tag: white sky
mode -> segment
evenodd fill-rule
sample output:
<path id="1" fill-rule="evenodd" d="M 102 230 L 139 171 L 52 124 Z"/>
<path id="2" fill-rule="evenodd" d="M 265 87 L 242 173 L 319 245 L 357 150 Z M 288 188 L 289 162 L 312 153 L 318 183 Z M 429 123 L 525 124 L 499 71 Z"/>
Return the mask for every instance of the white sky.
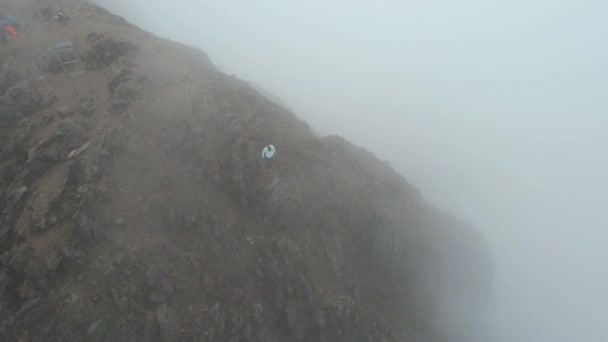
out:
<path id="1" fill-rule="evenodd" d="M 321 133 L 338 133 L 386 159 L 422 191 L 431 202 L 471 220 L 485 233 L 495 254 L 497 271 L 496 290 L 489 314 L 489 341 L 506 342 L 608 342 L 608 233 L 608 101 L 608 2 L 592 0 L 571 1 L 559 0 L 455 0 L 365 1 L 176 0 L 169 2 L 154 0 L 101 0 L 97 1 L 148 31 L 203 48 L 223 71 L 250 80 L 278 96 Z"/>

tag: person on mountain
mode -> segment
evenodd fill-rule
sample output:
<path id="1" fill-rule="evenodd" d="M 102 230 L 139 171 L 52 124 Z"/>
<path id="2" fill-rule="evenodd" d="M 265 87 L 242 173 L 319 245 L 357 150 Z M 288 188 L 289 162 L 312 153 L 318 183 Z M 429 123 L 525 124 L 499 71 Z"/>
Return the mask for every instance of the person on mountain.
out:
<path id="1" fill-rule="evenodd" d="M 19 20 L 16 16 L 12 15 L 11 15 L 9 16 L 8 17 L 8 24 L 14 28 L 18 31 L 22 30 L 21 29 L 21 24 Z"/>
<path id="2" fill-rule="evenodd" d="M 9 34 L 11 38 L 15 40 L 19 38 L 19 34 L 16 29 L 12 26 L 10 25 L 6 25 L 5 27 L 4 25 L 4 30 Z"/>
<path id="3" fill-rule="evenodd" d="M 275 147 L 271 144 L 264 148 L 262 153 L 262 157 L 264 161 L 265 167 L 269 173 L 273 171 L 274 163 L 274 157 L 276 153 Z"/>

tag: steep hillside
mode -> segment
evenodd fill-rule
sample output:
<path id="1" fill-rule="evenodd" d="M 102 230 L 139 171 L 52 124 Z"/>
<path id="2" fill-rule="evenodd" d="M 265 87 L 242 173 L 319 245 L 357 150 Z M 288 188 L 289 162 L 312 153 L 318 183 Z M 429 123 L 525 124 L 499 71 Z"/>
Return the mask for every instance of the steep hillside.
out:
<path id="1" fill-rule="evenodd" d="M 218 71 L 203 52 L 152 36 L 97 7 L 79 0 L 61 1 L 70 22 L 43 21 L 36 17 L 35 1 L 5 1 L 3 11 L 23 19 L 20 38 L 0 46 L 0 133 L 4 141 L 0 148 L 0 341 L 442 341 L 452 328 L 470 326 L 488 294 L 491 282 L 490 257 L 482 237 L 469 225 L 428 205 L 413 186 L 372 154 L 336 136 L 320 137 L 289 111 L 264 97 L 247 83 Z M 261 151 L 270 142 L 277 147 L 276 170 L 267 173 L 262 164 Z M 62 51 L 62 60 L 83 60 L 63 67 L 50 49 L 60 42 L 73 42 L 78 49 Z"/>

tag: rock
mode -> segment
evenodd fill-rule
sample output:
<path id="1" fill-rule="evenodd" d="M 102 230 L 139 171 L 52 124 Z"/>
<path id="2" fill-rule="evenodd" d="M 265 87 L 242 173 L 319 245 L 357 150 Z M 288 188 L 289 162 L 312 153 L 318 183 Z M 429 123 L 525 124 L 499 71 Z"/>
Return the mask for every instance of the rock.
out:
<path id="1" fill-rule="evenodd" d="M 230 328 L 229 334 L 233 336 L 237 336 L 242 330 L 244 326 L 245 322 L 245 318 L 241 311 L 234 311 L 231 317 L 229 326 Z"/>
<path id="2" fill-rule="evenodd" d="M 129 301 L 127 297 L 122 297 L 119 302 L 119 307 L 125 312 L 129 310 L 130 305 Z"/>
<path id="3" fill-rule="evenodd" d="M 5 255 L 3 263 L 6 267 L 6 271 L 10 274 L 14 276 L 19 277 L 23 275 L 25 271 L 27 264 L 30 259 L 32 253 L 31 249 L 24 248 L 17 251 L 11 254 Z"/>
<path id="4" fill-rule="evenodd" d="M 69 158 L 74 156 L 75 150 L 86 148 L 87 135 L 83 127 L 69 118 L 60 123 L 57 134 L 48 137 L 39 142 L 32 150 L 29 154 L 22 177 L 26 182 L 30 182 L 41 175 L 54 163 L 65 161 Z"/>
<path id="5" fill-rule="evenodd" d="M 88 335 L 91 339 L 91 341 L 97 342 L 101 342 L 105 340 L 107 334 L 107 330 L 104 322 L 103 319 L 99 319 L 90 324 L 90 325 L 87 331 Z"/>
<path id="6" fill-rule="evenodd" d="M 57 339 L 58 341 L 69 342 L 75 342 L 79 341 L 71 330 L 67 325 L 68 324 L 61 322 L 63 323 L 59 323 L 56 329 L 57 333 Z"/>
<path id="7" fill-rule="evenodd" d="M 49 113 L 47 113 L 43 115 L 38 125 L 40 126 L 38 127 L 46 127 L 52 123 L 55 119 L 55 116 Z"/>
<path id="8" fill-rule="evenodd" d="M 219 333 L 221 335 L 223 335 L 225 327 L 225 312 L 222 307 L 219 303 L 217 303 L 211 307 L 210 312 L 211 317 L 213 322 L 216 329 Z"/>
<path id="9" fill-rule="evenodd" d="M 161 336 L 165 342 L 177 342 L 180 340 L 182 333 L 182 329 L 181 324 L 178 319 L 177 315 L 174 310 L 165 303 L 158 308 L 156 312 L 156 317 L 160 330 Z"/>
<path id="10" fill-rule="evenodd" d="M 51 272 L 55 272 L 60 266 L 62 261 L 62 257 L 59 252 L 55 251 L 51 253 L 51 254 L 47 259 L 47 270 Z"/>
<path id="11" fill-rule="evenodd" d="M 319 329 L 325 329 L 325 328 L 327 325 L 327 320 L 325 312 L 323 309 L 317 309 L 315 313 L 315 321 Z"/>
<path id="12" fill-rule="evenodd" d="M 57 115 L 61 118 L 65 118 L 69 117 L 73 115 L 73 111 L 68 107 L 66 106 L 62 106 L 56 109 Z"/>
<path id="13" fill-rule="evenodd" d="M 56 216 L 49 213 L 46 214 L 48 215 L 45 215 L 37 217 L 33 217 L 33 221 L 32 226 L 39 232 L 43 232 L 45 231 L 57 223 L 57 219 Z"/>
<path id="14" fill-rule="evenodd" d="M 160 328 L 158 322 L 155 321 L 153 324 L 147 323 L 143 325 L 142 325 L 137 329 L 144 332 L 142 336 L 137 340 L 139 341 L 152 342 L 164 342 L 167 340 L 161 340 L 161 333 Z"/>
<path id="15" fill-rule="evenodd" d="M 220 222 L 215 222 L 211 224 L 212 230 L 212 231 L 215 237 L 219 239 L 220 239 L 223 237 L 224 231 L 224 227 L 222 223 Z"/>
<path id="16" fill-rule="evenodd" d="M 108 83 L 108 89 L 110 94 L 114 95 L 118 86 L 123 83 L 126 82 L 132 78 L 131 68 L 129 65 L 119 64 L 114 66 L 113 66 L 110 80 Z"/>
<path id="17" fill-rule="evenodd" d="M 102 34 L 95 32 L 91 32 L 87 34 L 87 41 L 94 42 L 95 42 L 103 38 L 103 34 Z"/>
<path id="18" fill-rule="evenodd" d="M 336 328 L 350 329 L 354 322 L 355 310 L 355 302 L 350 296 L 346 295 L 342 295 L 337 298 L 334 303 L 331 309 L 330 313 L 330 317 L 333 323 Z"/>
<path id="19" fill-rule="evenodd" d="M 85 264 L 85 257 L 86 257 L 85 253 L 79 250 L 71 249 L 66 247 L 62 250 L 62 254 L 63 254 L 65 260 L 68 260 L 75 263 L 76 264 L 81 266 Z"/>
<path id="20" fill-rule="evenodd" d="M 127 290 L 128 297 L 132 303 L 142 302 L 146 300 L 144 290 L 143 292 L 140 288 L 133 284 L 131 284 Z"/>
<path id="21" fill-rule="evenodd" d="M 243 330 L 242 335 L 241 333 L 242 339 L 240 340 L 247 341 L 255 341 L 253 333 L 253 328 L 251 323 L 250 322 L 246 322 L 243 328 Z"/>
<path id="22" fill-rule="evenodd" d="M 213 276 L 209 273 L 205 272 L 203 278 L 203 288 L 206 293 L 209 293 L 214 290 L 215 286 L 215 280 Z"/>
<path id="23" fill-rule="evenodd" d="M 27 192 L 28 188 L 27 186 L 22 186 L 16 190 L 11 194 L 10 199 L 8 206 L 8 208 L 11 208 L 18 204 L 23 197 L 26 192 Z"/>
<path id="24" fill-rule="evenodd" d="M 285 306 L 285 292 L 281 286 L 275 286 L 274 300 L 275 308 L 278 311 L 283 311 L 283 310 Z"/>
<path id="25" fill-rule="evenodd" d="M 77 148 L 81 146 L 86 142 L 87 138 L 86 132 L 83 127 L 79 124 L 70 119 L 67 119 L 59 124 L 58 134 L 63 138 L 65 147 L 67 151 L 70 151 Z"/>
<path id="26" fill-rule="evenodd" d="M 25 270 L 25 272 L 26 276 L 32 279 L 39 279 L 44 277 L 44 272 L 45 274 L 44 268 L 38 260 L 34 259 L 30 259 L 27 264 Z"/>
<path id="27" fill-rule="evenodd" d="M 150 295 L 150 299 L 149 297 L 151 303 L 159 305 L 168 302 L 170 298 L 164 293 L 158 290 L 154 290 Z"/>
<path id="28" fill-rule="evenodd" d="M 64 138 L 58 134 L 47 138 L 39 142 L 38 144 L 30 154 L 28 162 L 37 160 L 49 163 L 64 161 L 68 153 L 69 152 L 64 142 Z M 40 176 L 43 173 L 39 173 Z"/>
<path id="29" fill-rule="evenodd" d="M 103 138 L 101 143 L 102 147 L 107 154 L 114 155 L 123 149 L 127 143 L 127 139 L 124 134 L 117 130 L 110 130 Z"/>
<path id="30" fill-rule="evenodd" d="M 285 309 L 285 314 L 288 325 L 290 329 L 294 329 L 298 321 L 298 309 L 297 302 L 293 299 L 289 299 Z"/>
<path id="31" fill-rule="evenodd" d="M 7 289 L 14 283 L 14 279 L 7 272 L 1 269 L 0 274 L 0 303 L 2 302 L 2 300 L 6 299 L 5 294 Z M 2 304 L 0 304 L 1 309 Z"/>
<path id="32" fill-rule="evenodd" d="M 17 319 L 25 326 L 29 326 L 37 323 L 41 321 L 50 316 L 52 310 L 50 306 L 46 303 L 40 300 L 40 298 L 36 298 L 27 302 L 21 307 L 17 313 Z"/>
<path id="33" fill-rule="evenodd" d="M 160 280 L 162 276 L 162 274 L 159 267 L 155 264 L 154 264 L 152 265 L 151 265 L 146 273 L 147 278 L 149 287 L 150 286 L 155 286 Z"/>
<path id="34" fill-rule="evenodd" d="M 288 326 L 297 338 L 300 339 L 304 338 L 306 330 L 306 319 L 302 314 L 295 299 L 291 298 L 293 299 L 288 300 L 285 310 L 285 315 Z"/>
<path id="35" fill-rule="evenodd" d="M 262 270 L 258 268 L 255 272 L 259 279 L 263 279 L 265 278 L 265 274 Z"/>
<path id="36" fill-rule="evenodd" d="M 264 311 L 264 308 L 262 304 L 260 303 L 255 303 L 253 306 L 252 315 L 253 313 L 253 318 L 254 322 L 258 323 L 258 324 L 262 322 L 262 315 Z"/>
<path id="37" fill-rule="evenodd" d="M 86 117 L 90 117 L 94 115 L 96 110 L 96 108 L 95 99 L 91 97 L 83 97 L 85 98 L 81 98 L 79 108 L 78 106 L 78 111 L 82 116 Z"/>
<path id="38" fill-rule="evenodd" d="M 114 115 L 123 113 L 129 106 L 129 105 L 137 101 L 136 78 L 131 72 L 131 66 L 126 64 L 114 65 L 111 78 L 108 84 L 108 89 L 112 95 L 111 110 Z"/>
<path id="39" fill-rule="evenodd" d="M 96 37 L 96 40 L 90 40 L 95 43 L 90 49 L 83 54 L 83 59 L 89 69 L 96 70 L 106 67 L 114 63 L 121 57 L 136 49 L 133 44 L 125 41 L 118 41 L 111 38 L 100 39 Z"/>
<path id="40" fill-rule="evenodd" d="M 340 242 L 335 235 L 331 234 L 324 233 L 322 236 L 322 241 L 324 249 L 329 260 L 331 266 L 332 272 L 337 279 L 341 276 L 341 264 L 342 264 L 340 256 L 341 254 L 341 246 Z"/>
<path id="41" fill-rule="evenodd" d="M 111 110 L 114 115 L 122 114 L 130 105 L 136 101 L 137 96 L 135 88 L 127 84 L 124 83 L 117 86 L 114 93 L 111 104 Z"/>
<path id="42" fill-rule="evenodd" d="M 10 87 L 0 98 L 0 126 L 8 122 L 14 122 L 15 119 L 30 115 L 38 111 L 47 107 L 48 103 L 43 95 L 38 90 L 37 83 L 33 80 L 27 80 Z"/>
<path id="43" fill-rule="evenodd" d="M 243 290 L 239 288 L 235 288 L 232 293 L 231 300 L 233 304 L 233 305 L 237 305 L 241 303 L 244 297 L 244 292 Z"/>
<path id="44" fill-rule="evenodd" d="M 280 181 L 277 179 L 270 185 L 271 191 L 267 204 L 267 210 L 270 216 L 271 221 L 275 227 L 282 230 L 286 230 L 296 225 L 300 218 L 299 213 L 302 211 L 300 207 L 300 190 L 294 180 L 288 180 Z"/>
<path id="45" fill-rule="evenodd" d="M 35 158 L 27 161 L 24 170 L 20 176 L 25 183 L 29 184 L 34 181 L 37 177 L 41 176 L 52 164 L 49 162 Z"/>
<path id="46" fill-rule="evenodd" d="M 170 261 L 166 255 L 161 255 L 158 259 L 157 264 L 159 268 L 159 270 L 163 273 L 161 274 L 167 275 L 170 273 L 171 269 Z"/>
<path id="47" fill-rule="evenodd" d="M 81 215 L 78 219 L 74 228 L 77 237 L 80 241 L 85 243 L 89 245 L 95 245 L 97 242 L 95 235 L 95 228 L 92 222 L 85 216 Z"/>
<path id="48" fill-rule="evenodd" d="M 124 251 L 120 251 L 122 252 L 119 252 L 115 255 L 114 255 L 112 259 L 112 263 L 117 266 L 120 266 L 124 264 L 125 260 L 125 256 L 126 256 Z"/>
<path id="49" fill-rule="evenodd" d="M 13 335 L 8 333 L 4 327 L 0 327 L 0 341 L 13 341 L 17 339 L 11 336 L 13 336 Z"/>
<path id="50" fill-rule="evenodd" d="M 162 278 L 160 282 L 160 289 L 161 291 L 169 296 L 171 296 L 173 293 L 174 289 L 169 280 L 165 277 L 166 278 Z"/>
<path id="51" fill-rule="evenodd" d="M 168 301 L 171 297 L 173 295 L 174 289 L 170 281 L 165 276 L 159 281 L 157 286 L 150 296 L 150 302 L 157 304 L 162 304 Z"/>
<path id="52" fill-rule="evenodd" d="M 15 69 L 10 66 L 9 64 L 5 64 L 0 72 L 0 96 L 7 92 L 5 91 L 17 83 L 20 76 Z"/>

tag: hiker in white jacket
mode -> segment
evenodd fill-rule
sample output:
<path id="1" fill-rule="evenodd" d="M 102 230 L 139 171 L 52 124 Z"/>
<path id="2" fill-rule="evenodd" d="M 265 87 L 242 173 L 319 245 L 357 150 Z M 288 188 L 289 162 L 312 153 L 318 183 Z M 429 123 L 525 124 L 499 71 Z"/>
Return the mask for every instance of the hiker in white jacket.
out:
<path id="1" fill-rule="evenodd" d="M 262 153 L 262 157 L 264 161 L 265 167 L 268 171 L 268 172 L 272 172 L 274 164 L 273 160 L 276 152 L 275 147 L 271 144 L 270 144 L 263 149 Z"/>

